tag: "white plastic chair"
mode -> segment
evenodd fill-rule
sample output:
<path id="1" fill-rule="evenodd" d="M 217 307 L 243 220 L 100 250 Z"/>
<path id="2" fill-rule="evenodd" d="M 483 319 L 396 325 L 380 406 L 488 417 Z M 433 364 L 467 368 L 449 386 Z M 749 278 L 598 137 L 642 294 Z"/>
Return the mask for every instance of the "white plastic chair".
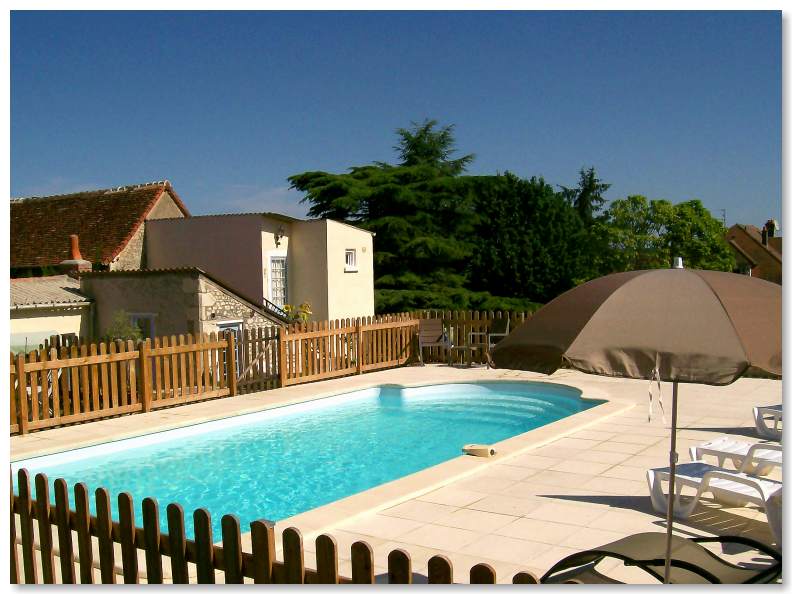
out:
<path id="1" fill-rule="evenodd" d="M 782 436 L 782 430 L 779 426 L 779 423 L 782 423 L 782 404 L 769 406 L 754 407 L 753 412 L 757 433 L 762 437 L 770 439 L 781 440 Z M 772 421 L 772 427 L 767 425 L 768 421 Z"/>
<path id="2" fill-rule="evenodd" d="M 774 468 L 782 466 L 782 446 L 777 444 L 753 443 L 733 439 L 731 436 L 723 436 L 712 441 L 690 448 L 691 461 L 703 461 L 705 456 L 713 456 L 717 461 L 717 465 L 724 468 L 726 461 L 730 461 L 738 472 L 762 476 L 768 475 Z"/>
<path id="3" fill-rule="evenodd" d="M 781 501 L 782 483 L 767 479 L 763 479 L 733 470 L 726 469 L 701 462 L 691 462 L 675 465 L 675 490 L 674 515 L 683 519 L 688 517 L 692 514 L 702 495 L 709 492 L 715 500 L 727 506 L 740 507 L 753 503 L 765 511 L 771 531 L 778 547 L 781 548 Z M 669 495 L 665 495 L 661 483 L 669 480 L 670 469 L 667 467 L 648 470 L 647 475 L 652 506 L 659 513 L 666 514 Z M 685 486 L 697 491 L 690 502 L 682 504 L 681 492 Z"/>

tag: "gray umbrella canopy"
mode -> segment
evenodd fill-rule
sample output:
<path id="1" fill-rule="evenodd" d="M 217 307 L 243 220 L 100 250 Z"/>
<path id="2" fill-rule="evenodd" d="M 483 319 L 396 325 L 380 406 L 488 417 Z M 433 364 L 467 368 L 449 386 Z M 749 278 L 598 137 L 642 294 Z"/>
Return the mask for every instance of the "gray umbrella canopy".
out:
<path id="1" fill-rule="evenodd" d="M 550 374 L 564 365 L 592 374 L 642 379 L 649 379 L 656 368 L 662 381 L 719 385 L 729 384 L 750 370 L 781 377 L 781 286 L 740 274 L 688 269 L 658 269 L 618 273 L 596 279 L 568 291 L 541 308 L 532 318 L 497 344 L 492 354 L 495 367 L 527 370 Z"/>

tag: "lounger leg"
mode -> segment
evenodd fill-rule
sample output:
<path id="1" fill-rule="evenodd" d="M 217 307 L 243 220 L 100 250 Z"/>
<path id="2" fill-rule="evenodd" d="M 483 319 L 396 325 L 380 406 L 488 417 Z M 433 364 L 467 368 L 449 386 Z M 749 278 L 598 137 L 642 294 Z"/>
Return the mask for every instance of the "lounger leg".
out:
<path id="1" fill-rule="evenodd" d="M 666 513 L 668 509 L 668 498 L 671 494 L 666 495 L 663 489 L 662 484 L 665 479 L 667 483 L 669 478 L 661 479 L 656 472 L 649 470 L 647 473 L 647 480 L 649 484 L 651 502 L 654 509 L 659 513 Z M 691 502 L 687 504 L 682 504 L 681 499 L 681 491 L 684 486 L 677 476 L 674 497 L 674 516 L 683 519 L 689 517 L 695 508 L 702 492 L 702 487 L 707 488 L 704 483 L 701 484 Z"/>

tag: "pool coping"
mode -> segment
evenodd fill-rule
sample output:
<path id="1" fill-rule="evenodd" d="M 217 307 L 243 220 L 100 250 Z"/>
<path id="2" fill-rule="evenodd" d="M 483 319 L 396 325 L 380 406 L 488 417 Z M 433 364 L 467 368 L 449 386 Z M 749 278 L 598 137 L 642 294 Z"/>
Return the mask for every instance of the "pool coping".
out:
<path id="1" fill-rule="evenodd" d="M 472 475 L 488 467 L 542 446 L 619 414 L 634 407 L 636 403 L 616 398 L 599 388 L 580 388 L 566 378 L 549 378 L 538 376 L 517 378 L 503 377 L 489 379 L 429 380 L 410 382 L 387 382 L 373 380 L 353 387 L 340 385 L 333 389 L 312 394 L 296 395 L 282 393 L 266 402 L 256 402 L 233 411 L 225 411 L 178 419 L 165 418 L 163 423 L 141 428 L 115 432 L 111 435 L 89 436 L 71 442 L 67 445 L 41 445 L 11 456 L 12 463 L 27 459 L 90 446 L 98 445 L 239 416 L 332 397 L 378 387 L 412 388 L 442 384 L 503 382 L 518 383 L 534 382 L 568 386 L 581 392 L 580 397 L 584 400 L 602 400 L 601 404 L 540 427 L 490 445 L 496 450 L 495 456 L 488 458 L 463 455 L 290 517 L 275 522 L 276 532 L 281 533 L 287 526 L 299 529 L 305 539 L 366 513 L 372 513 L 398 504 Z M 243 550 L 250 552 L 251 543 L 249 530 L 242 533 Z M 77 425 L 59 430 L 85 427 L 87 425 Z M 129 417 L 120 417 L 103 422 L 107 423 Z M 180 409 L 163 409 L 164 413 Z M 10 440 L 18 439 L 26 436 L 13 436 Z M 251 394 L 237 397 L 242 398 L 255 396 Z M 271 392 L 260 392 L 254 394 L 271 394 Z"/>

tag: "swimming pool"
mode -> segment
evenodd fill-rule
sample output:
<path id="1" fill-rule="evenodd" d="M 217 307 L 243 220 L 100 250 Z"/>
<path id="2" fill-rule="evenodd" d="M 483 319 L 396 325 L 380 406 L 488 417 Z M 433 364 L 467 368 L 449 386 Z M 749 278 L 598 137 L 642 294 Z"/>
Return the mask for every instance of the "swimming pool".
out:
<path id="1" fill-rule="evenodd" d="M 214 534 L 219 538 L 221 515 L 235 512 L 244 532 L 251 521 L 264 518 L 277 521 L 407 475 L 461 455 L 461 447 L 468 443 L 495 443 L 590 408 L 603 401 L 581 399 L 581 392 L 571 387 L 537 382 L 510 382 L 505 381 L 412 387 L 383 386 L 167 431 L 15 462 L 12 469 L 27 468 L 32 475 L 44 471 L 50 479 L 65 478 L 71 490 L 76 482 L 85 482 L 91 493 L 98 487 L 108 488 L 117 520 L 117 494 L 126 491 L 134 497 L 136 518 L 141 521 L 141 501 L 147 496 L 158 499 L 163 530 L 167 530 L 164 508 L 170 502 L 179 502 L 185 511 L 185 530 L 192 539 L 191 511 L 202 506 L 211 512 Z"/>

